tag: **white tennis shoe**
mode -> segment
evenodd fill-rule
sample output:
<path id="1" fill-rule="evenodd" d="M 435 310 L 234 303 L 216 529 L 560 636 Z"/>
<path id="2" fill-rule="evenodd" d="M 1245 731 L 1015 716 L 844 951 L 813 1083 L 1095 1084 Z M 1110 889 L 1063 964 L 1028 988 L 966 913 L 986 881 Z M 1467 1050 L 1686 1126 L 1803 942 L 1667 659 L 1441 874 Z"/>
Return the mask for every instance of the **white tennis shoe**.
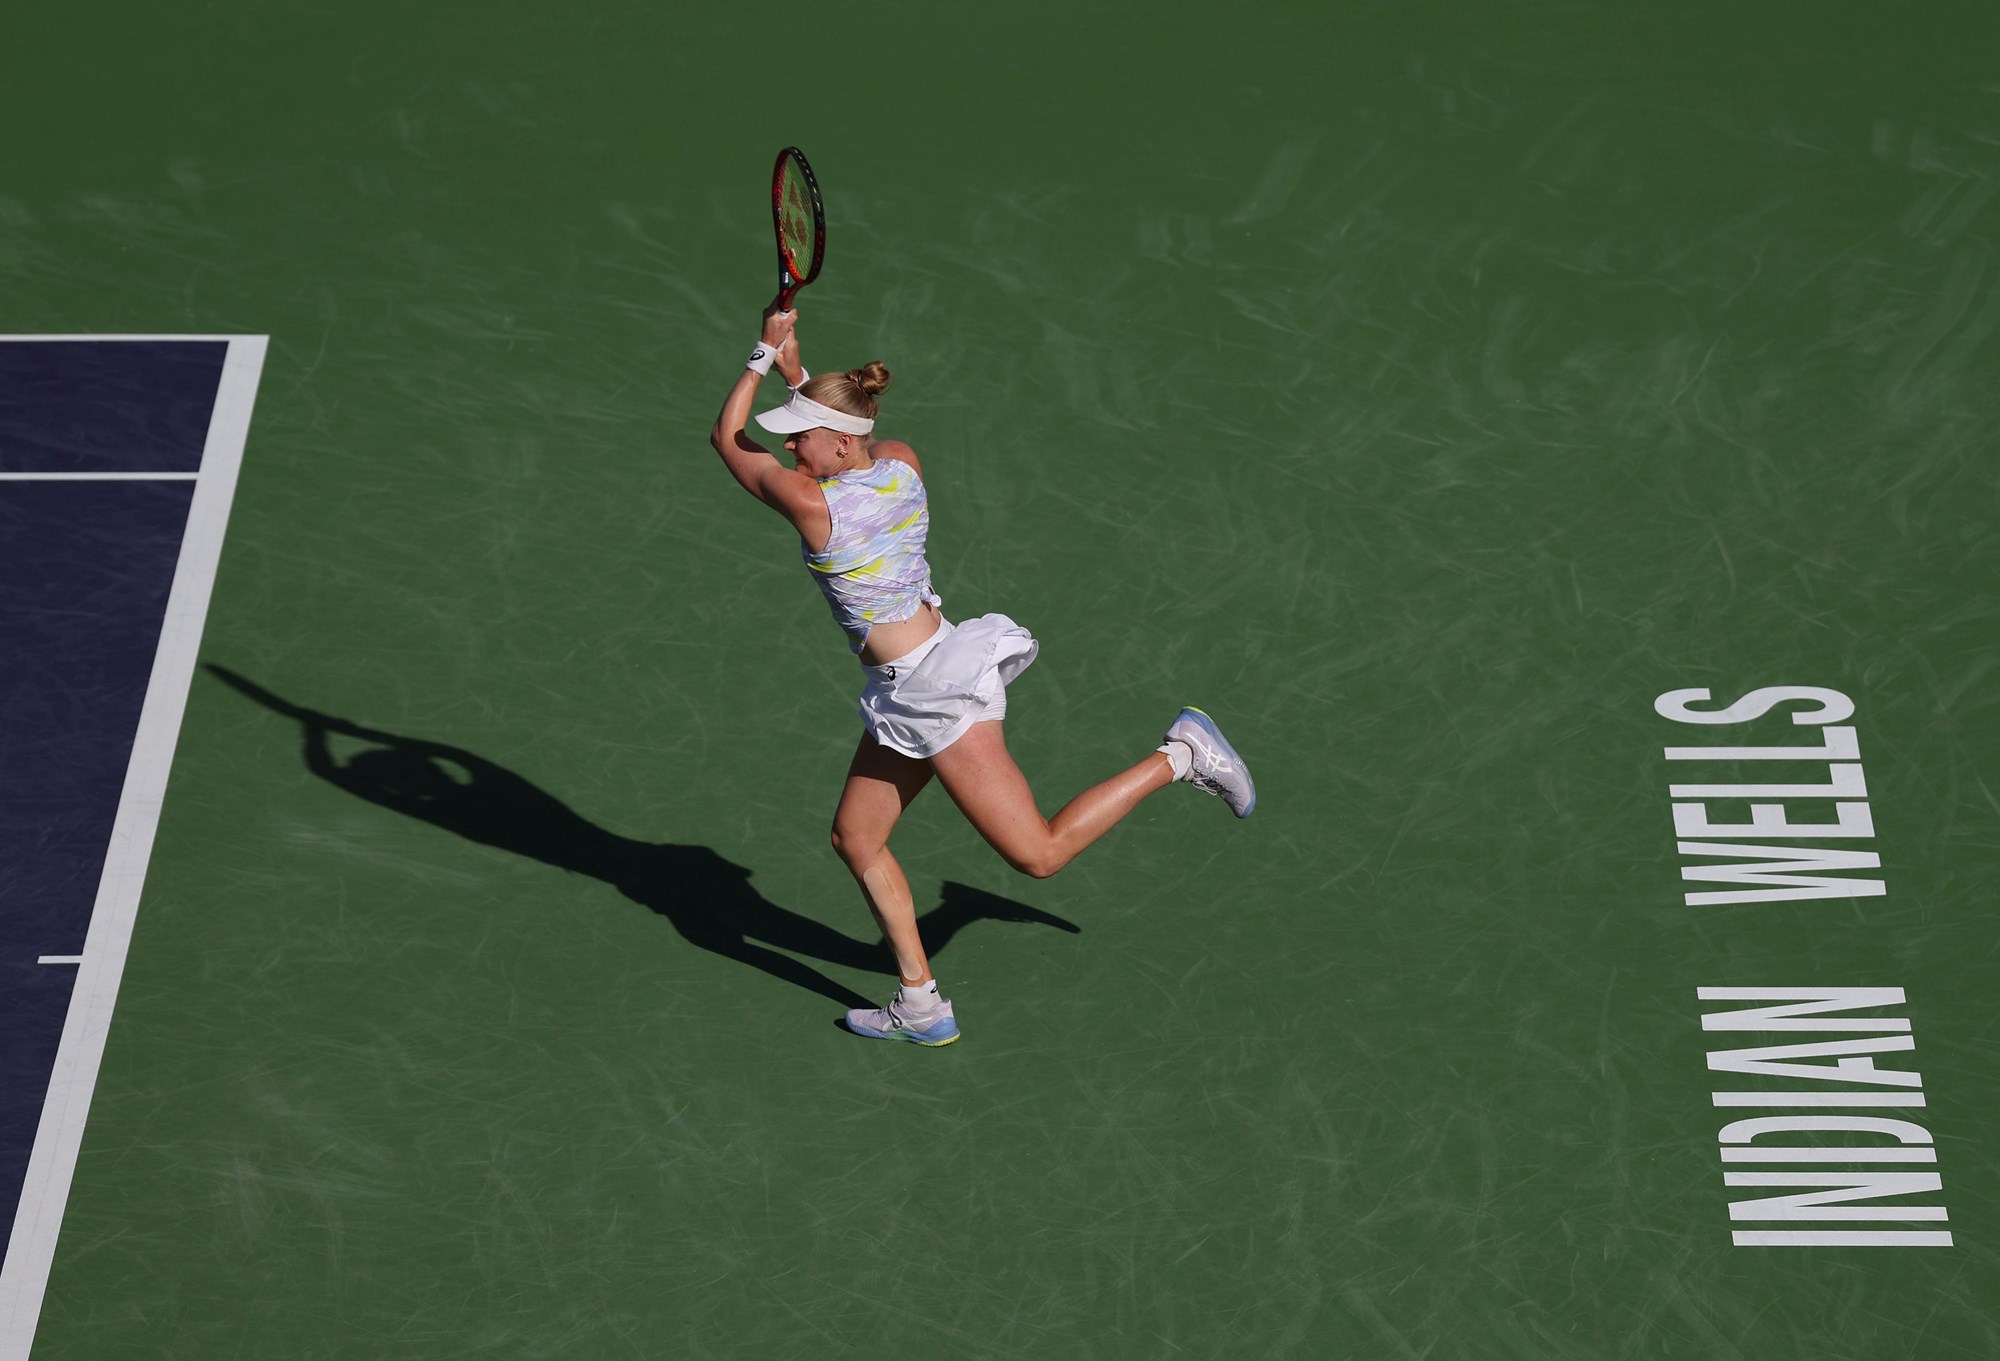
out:
<path id="1" fill-rule="evenodd" d="M 893 997 L 883 1008 L 850 1010 L 845 1014 L 844 1023 L 849 1032 L 868 1038 L 906 1041 L 929 1047 L 940 1047 L 954 1042 L 959 1036 L 950 1000 L 941 1000 L 937 1007 L 924 1012 L 905 1006 L 899 998 Z"/>
<path id="2" fill-rule="evenodd" d="M 1239 819 L 1248 817 L 1257 805 L 1255 785 L 1242 758 L 1222 734 L 1212 718 L 1199 708 L 1183 709 L 1166 734 L 1166 740 L 1182 742 L 1191 750 L 1192 759 L 1188 773 L 1182 778 L 1205 792 L 1221 797 Z"/>

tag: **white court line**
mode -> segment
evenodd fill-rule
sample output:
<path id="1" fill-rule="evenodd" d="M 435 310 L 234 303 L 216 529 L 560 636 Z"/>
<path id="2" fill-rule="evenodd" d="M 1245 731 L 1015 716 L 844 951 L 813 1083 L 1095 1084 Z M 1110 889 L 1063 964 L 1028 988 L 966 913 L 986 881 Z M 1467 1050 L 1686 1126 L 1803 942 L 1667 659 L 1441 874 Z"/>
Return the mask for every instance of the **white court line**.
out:
<path id="1" fill-rule="evenodd" d="M 40 481 L 127 481 L 198 480 L 198 472 L 0 472 L 0 481 L 13 482 Z"/>
<path id="2" fill-rule="evenodd" d="M 268 344 L 265 336 L 131 337 L 228 341 L 228 348 L 153 667 L 86 940 L 0 1279 L 0 1361 L 28 1361 L 97 1076 L 101 1064 L 184 710 Z M 0 337 L 4 339 L 56 339 L 52 337 Z"/>
<path id="3" fill-rule="evenodd" d="M 35 334 L 0 334 L 0 343 L 11 342 L 34 343 L 55 342 L 78 343 L 150 341 L 155 342 L 183 341 L 188 342 L 229 342 L 250 339 L 254 337 L 183 334 L 108 334 L 102 335 L 82 334 L 39 335 Z"/>
<path id="4" fill-rule="evenodd" d="M 83 956 L 79 955 L 44 955 L 38 957 L 37 963 L 43 965 L 66 964 L 81 964 Z"/>

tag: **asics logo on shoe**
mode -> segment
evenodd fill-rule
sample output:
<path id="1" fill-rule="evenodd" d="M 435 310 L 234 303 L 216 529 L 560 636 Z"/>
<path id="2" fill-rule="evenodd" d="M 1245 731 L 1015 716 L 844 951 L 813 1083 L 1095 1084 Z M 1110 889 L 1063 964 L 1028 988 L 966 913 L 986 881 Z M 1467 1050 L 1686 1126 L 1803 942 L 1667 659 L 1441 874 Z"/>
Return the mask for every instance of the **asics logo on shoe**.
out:
<path id="1" fill-rule="evenodd" d="M 1219 750 L 1209 745 L 1193 733 L 1182 734 L 1178 740 L 1186 742 L 1196 750 L 1202 764 L 1223 772 L 1229 772 L 1234 768 L 1227 756 Z"/>

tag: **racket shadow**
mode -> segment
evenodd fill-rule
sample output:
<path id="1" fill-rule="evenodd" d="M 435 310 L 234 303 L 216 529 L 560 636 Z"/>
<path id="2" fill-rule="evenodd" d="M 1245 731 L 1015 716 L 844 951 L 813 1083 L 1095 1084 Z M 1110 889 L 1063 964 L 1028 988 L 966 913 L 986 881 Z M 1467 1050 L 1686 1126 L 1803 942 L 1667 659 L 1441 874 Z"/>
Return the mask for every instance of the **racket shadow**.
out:
<path id="1" fill-rule="evenodd" d="M 464 749 L 374 729 L 291 703 L 225 667 L 207 663 L 204 669 L 243 696 L 302 726 L 304 763 L 313 774 L 357 798 L 486 845 L 606 882 L 632 901 L 665 918 L 686 942 L 852 1008 L 876 1004 L 796 957 L 880 974 L 897 967 L 885 941 L 865 942 L 768 900 L 751 885 L 752 872 L 704 846 L 638 841 L 601 828 L 519 774 Z M 939 956 L 959 931 L 980 920 L 1031 923 L 1076 933 L 1082 929 L 1062 917 L 965 885 L 946 881 L 939 905 L 919 918 L 929 953 Z M 335 736 L 369 744 L 342 759 L 331 747 Z"/>

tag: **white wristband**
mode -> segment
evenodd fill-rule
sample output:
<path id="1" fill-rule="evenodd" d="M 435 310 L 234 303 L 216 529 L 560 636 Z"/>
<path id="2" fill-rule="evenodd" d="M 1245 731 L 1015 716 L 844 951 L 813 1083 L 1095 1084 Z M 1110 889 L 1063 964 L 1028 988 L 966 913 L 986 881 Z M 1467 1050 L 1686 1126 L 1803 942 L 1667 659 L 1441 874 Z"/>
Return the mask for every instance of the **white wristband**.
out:
<path id="1" fill-rule="evenodd" d="M 746 363 L 746 368 L 761 376 L 768 374 L 776 360 L 780 347 L 770 345 L 760 340 L 753 349 Z"/>
<path id="2" fill-rule="evenodd" d="M 788 384 L 789 391 L 796 392 L 808 382 L 809 382 L 812 375 L 801 366 L 801 376 L 797 384 Z"/>

